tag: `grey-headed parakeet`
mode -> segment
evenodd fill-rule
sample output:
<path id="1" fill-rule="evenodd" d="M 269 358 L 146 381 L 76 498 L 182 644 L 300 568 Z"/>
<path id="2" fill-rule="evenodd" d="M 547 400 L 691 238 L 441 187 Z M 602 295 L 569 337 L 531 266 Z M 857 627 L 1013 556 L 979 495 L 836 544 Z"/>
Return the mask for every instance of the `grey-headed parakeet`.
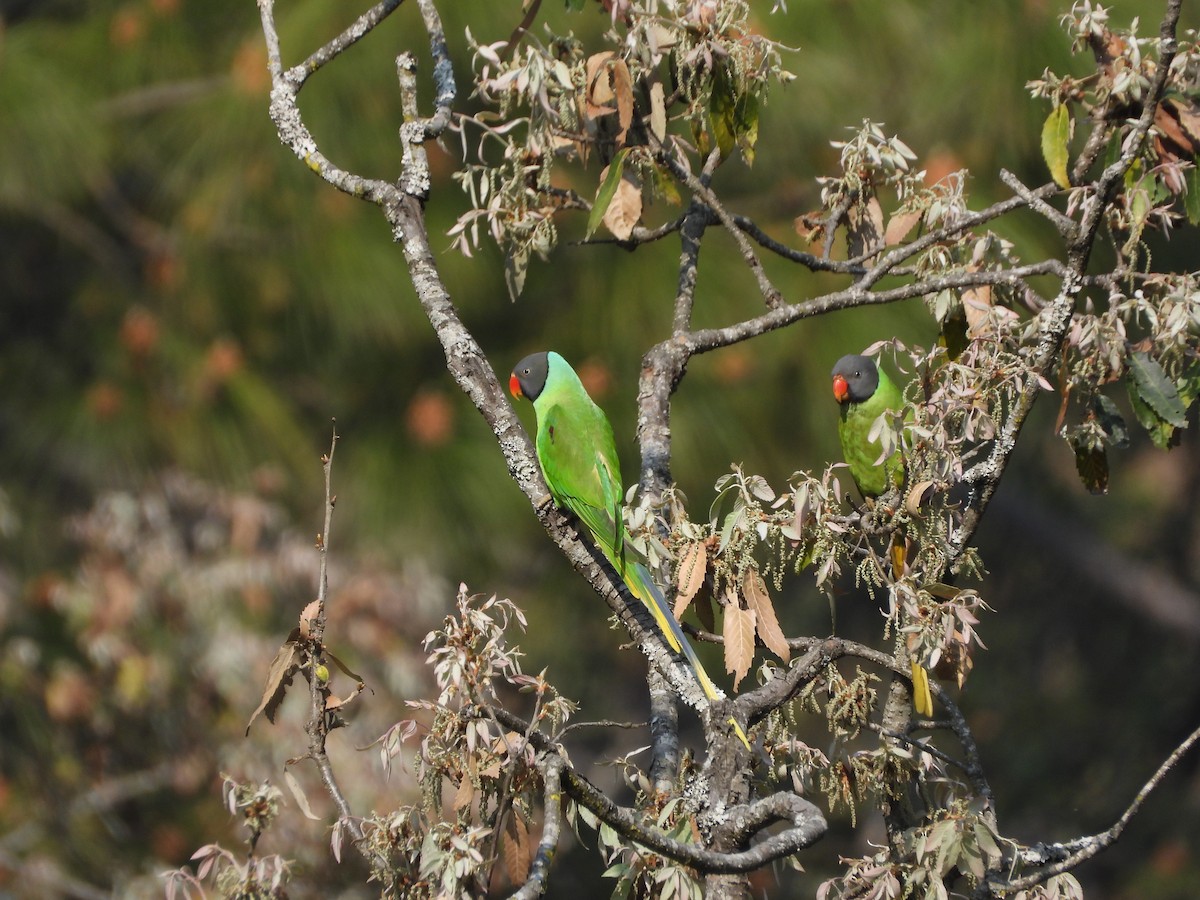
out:
<path id="1" fill-rule="evenodd" d="M 509 385 L 513 396 L 531 399 L 537 416 L 536 453 L 544 477 L 556 505 L 573 513 L 586 528 L 595 546 L 604 554 L 634 596 L 647 607 L 671 648 L 685 657 L 706 697 L 712 701 L 724 697 L 708 676 L 637 551 L 627 542 L 622 515 L 623 487 L 611 425 L 603 411 L 591 399 L 575 371 L 559 353 L 549 351 L 530 354 L 519 362 L 511 374 Z M 743 730 L 731 719 L 741 740 L 749 746 Z"/>
<path id="2" fill-rule="evenodd" d="M 886 492 L 889 488 L 902 486 L 905 474 L 903 454 L 899 446 L 882 461 L 883 448 L 878 439 L 872 440 L 869 433 L 877 419 L 887 411 L 899 412 L 904 409 L 904 400 L 900 390 L 871 357 L 852 353 L 839 359 L 832 370 L 832 387 L 835 398 L 840 405 L 839 436 L 844 458 L 858 487 L 864 498 L 874 498 Z M 913 658 L 911 665 L 914 708 L 922 715 L 931 716 L 933 711 L 927 670 Z M 903 570 L 904 537 L 899 535 L 899 572 Z"/>
<path id="3" fill-rule="evenodd" d="M 833 393 L 840 406 L 838 432 L 844 458 L 864 499 L 877 497 L 893 486 L 900 487 L 904 477 L 903 457 L 899 447 L 881 462 L 882 447 L 877 439 L 871 441 L 870 434 L 873 424 L 886 411 L 900 412 L 904 407 L 903 396 L 898 388 L 870 357 L 855 354 L 843 356 L 834 366 L 832 372 Z"/>

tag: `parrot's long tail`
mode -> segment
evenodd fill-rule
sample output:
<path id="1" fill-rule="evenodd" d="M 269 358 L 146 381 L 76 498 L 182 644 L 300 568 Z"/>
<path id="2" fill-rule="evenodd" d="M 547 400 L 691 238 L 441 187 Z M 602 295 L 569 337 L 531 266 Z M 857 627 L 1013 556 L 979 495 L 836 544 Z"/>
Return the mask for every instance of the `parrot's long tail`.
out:
<path id="1" fill-rule="evenodd" d="M 713 683 L 686 637 L 661 591 L 654 582 L 645 566 L 630 560 L 623 575 L 630 590 L 649 610 L 672 648 L 686 658 L 700 686 L 709 700 L 724 699 L 724 695 Z M 734 718 L 730 717 L 729 721 L 740 740 L 750 750 L 750 743 L 744 731 Z"/>

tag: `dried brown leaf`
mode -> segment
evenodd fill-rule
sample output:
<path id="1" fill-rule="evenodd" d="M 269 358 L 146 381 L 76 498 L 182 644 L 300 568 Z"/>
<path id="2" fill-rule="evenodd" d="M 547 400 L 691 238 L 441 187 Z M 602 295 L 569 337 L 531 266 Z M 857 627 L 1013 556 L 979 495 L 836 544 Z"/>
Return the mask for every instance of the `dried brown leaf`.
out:
<path id="1" fill-rule="evenodd" d="M 299 667 L 298 662 L 299 648 L 296 642 L 299 630 L 294 628 L 292 634 L 277 652 L 269 670 L 267 681 L 260 703 L 248 721 L 246 728 L 247 735 L 255 719 L 264 712 L 270 722 L 274 722 L 276 713 L 295 674 Z"/>
<path id="2" fill-rule="evenodd" d="M 915 225 L 921 220 L 923 212 L 919 210 L 900 212 L 894 214 L 888 222 L 884 235 L 884 242 L 886 246 L 894 246 L 902 242 Z"/>
<path id="3" fill-rule="evenodd" d="M 906 497 L 905 508 L 909 515 L 913 517 L 919 516 L 921 508 L 929 498 L 935 485 L 935 481 L 925 480 L 917 483 L 910 489 Z"/>
<path id="4" fill-rule="evenodd" d="M 703 585 L 707 569 L 707 548 L 703 542 L 697 541 L 688 544 L 681 554 L 676 576 L 678 592 L 673 611 L 676 619 L 679 620 Z"/>
<path id="5" fill-rule="evenodd" d="M 749 670 L 754 656 L 755 612 L 741 607 L 735 594 L 729 592 L 726 596 L 727 601 L 723 608 L 723 631 L 726 671 L 734 676 L 734 690 Z"/>
<path id="6" fill-rule="evenodd" d="M 312 820 L 319 820 L 320 817 L 313 812 L 302 787 L 289 769 L 284 768 L 284 779 L 286 784 L 296 801 L 298 806 L 305 817 Z"/>
<path id="7" fill-rule="evenodd" d="M 750 569 L 743 580 L 743 592 L 748 608 L 755 613 L 755 626 L 758 634 L 765 646 L 786 662 L 790 661 L 790 648 L 779 624 L 768 589 L 758 570 Z"/>
<path id="8" fill-rule="evenodd" d="M 326 699 L 325 708 L 328 711 L 338 710 L 353 701 L 363 690 L 365 686 L 360 680 L 356 685 L 352 693 L 343 698 L 339 698 L 331 695 Z"/>
<path id="9" fill-rule="evenodd" d="M 847 215 L 847 252 L 849 257 L 856 258 L 883 245 L 884 224 L 882 210 L 877 198 L 872 195 L 865 205 L 852 206 Z"/>
<path id="10" fill-rule="evenodd" d="M 616 139 L 616 144 L 619 148 L 624 145 L 626 135 L 632 122 L 634 103 L 630 72 L 625 62 L 620 59 L 615 59 L 609 66 L 612 91 L 614 95 L 617 107 L 619 130 Z"/>
<path id="11" fill-rule="evenodd" d="M 993 306 L 991 285 L 982 285 L 965 289 L 962 294 L 962 302 L 967 323 L 967 333 L 970 338 L 976 338 L 984 335 L 989 331 L 988 318 Z"/>
<path id="12" fill-rule="evenodd" d="M 457 812 L 470 807 L 475 795 L 475 788 L 469 776 L 465 774 L 457 788 L 453 802 L 453 807 Z"/>
<path id="13" fill-rule="evenodd" d="M 614 112 L 615 108 L 609 105 L 614 99 L 607 63 L 614 55 L 610 50 L 590 56 L 586 63 L 586 74 L 585 111 L 588 118 L 593 119 Z"/>
<path id="14" fill-rule="evenodd" d="M 299 621 L 299 632 L 301 637 L 306 639 L 311 637 L 313 625 L 315 622 L 320 609 L 321 605 L 319 600 L 313 600 L 305 607 L 300 616 Z"/>
<path id="15" fill-rule="evenodd" d="M 532 845 L 526 825 L 517 814 L 509 818 L 509 825 L 502 835 L 501 842 L 501 851 L 506 871 L 511 884 L 519 885 L 525 882 L 532 860 Z"/>
<path id="16" fill-rule="evenodd" d="M 627 240 L 640 220 L 643 207 L 641 189 L 634 176 L 630 172 L 625 172 L 618 183 L 615 192 L 604 213 L 602 220 L 611 233 L 620 240 Z"/>
<path id="17" fill-rule="evenodd" d="M 664 89 L 661 82 L 656 81 L 651 85 L 649 93 L 650 103 L 650 125 L 652 133 L 660 141 L 664 140 L 667 132 L 667 118 L 665 104 Z"/>

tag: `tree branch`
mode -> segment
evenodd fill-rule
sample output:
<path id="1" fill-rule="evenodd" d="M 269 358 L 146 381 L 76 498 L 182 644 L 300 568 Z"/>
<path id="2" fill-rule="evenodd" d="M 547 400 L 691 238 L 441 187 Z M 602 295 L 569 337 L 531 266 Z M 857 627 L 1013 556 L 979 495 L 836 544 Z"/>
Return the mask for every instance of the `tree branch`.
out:
<path id="1" fill-rule="evenodd" d="M 1094 835 L 1076 839 L 1066 844 L 1038 845 L 1020 852 L 1018 856 L 1020 863 L 1026 866 L 1047 866 L 1039 871 L 1019 878 L 989 881 L 988 886 L 993 893 L 1004 895 L 1033 887 L 1058 874 L 1069 871 L 1114 844 L 1148 797 L 1159 785 L 1169 772 L 1200 738 L 1200 728 L 1197 728 L 1177 747 L 1143 786 L 1125 811 L 1109 829 Z"/>

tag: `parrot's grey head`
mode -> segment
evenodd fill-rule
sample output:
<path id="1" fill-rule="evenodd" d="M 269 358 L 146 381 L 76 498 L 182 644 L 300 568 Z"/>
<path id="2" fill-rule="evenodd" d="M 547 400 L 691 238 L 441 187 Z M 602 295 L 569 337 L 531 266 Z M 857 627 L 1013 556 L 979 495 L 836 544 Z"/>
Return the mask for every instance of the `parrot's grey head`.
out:
<path id="1" fill-rule="evenodd" d="M 874 394 L 879 384 L 879 373 L 874 361 L 865 355 L 852 354 L 840 358 L 833 368 L 832 373 L 834 396 L 840 404 L 865 402 Z"/>
<path id="2" fill-rule="evenodd" d="M 544 351 L 528 355 L 522 359 L 512 371 L 509 383 L 510 391 L 514 398 L 524 397 L 532 402 L 538 398 L 545 387 L 548 375 L 549 359 L 549 351 Z"/>

